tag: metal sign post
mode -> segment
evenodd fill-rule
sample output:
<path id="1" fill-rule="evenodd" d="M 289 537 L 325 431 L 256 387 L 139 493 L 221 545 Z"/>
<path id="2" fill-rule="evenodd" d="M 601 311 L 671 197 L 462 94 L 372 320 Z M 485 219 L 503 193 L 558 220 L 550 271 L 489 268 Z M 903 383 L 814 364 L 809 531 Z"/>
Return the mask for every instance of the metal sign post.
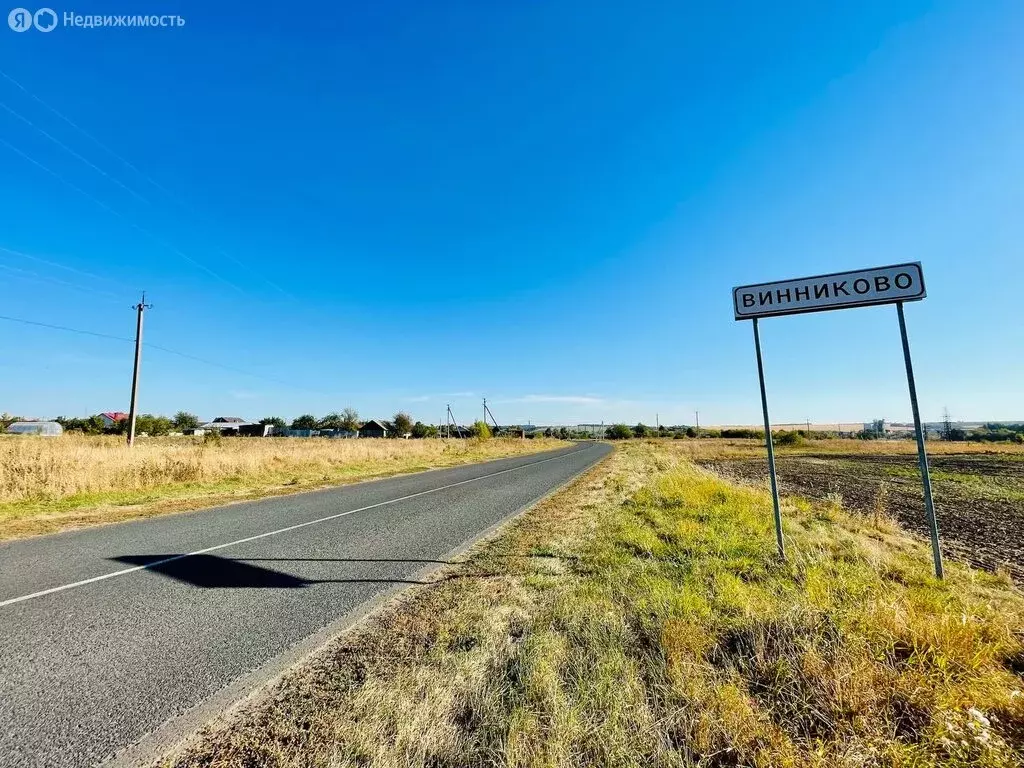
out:
<path id="1" fill-rule="evenodd" d="M 777 540 L 780 557 L 785 557 L 773 446 L 768 410 L 757 318 L 896 303 L 918 447 L 918 453 L 936 577 L 942 579 L 944 575 L 923 430 L 920 417 L 903 307 L 904 302 L 925 299 L 926 293 L 921 263 L 913 262 L 869 269 L 736 287 L 733 291 L 735 320 L 753 320 L 753 326 L 773 500 Z"/>
<path id="2" fill-rule="evenodd" d="M 896 303 L 909 390 L 914 420 L 920 469 L 923 483 L 925 505 L 931 540 L 935 575 L 940 579 L 945 578 L 940 547 L 938 527 L 933 502 L 929 468 L 925 444 L 925 437 L 920 417 L 917 395 L 903 306 L 903 302 Z"/>
<path id="3" fill-rule="evenodd" d="M 786 559 L 785 547 L 782 530 L 782 523 L 772 436 L 771 431 L 765 384 L 757 317 L 752 320 L 759 380 L 768 459 L 776 536 L 779 555 L 782 560 Z"/>

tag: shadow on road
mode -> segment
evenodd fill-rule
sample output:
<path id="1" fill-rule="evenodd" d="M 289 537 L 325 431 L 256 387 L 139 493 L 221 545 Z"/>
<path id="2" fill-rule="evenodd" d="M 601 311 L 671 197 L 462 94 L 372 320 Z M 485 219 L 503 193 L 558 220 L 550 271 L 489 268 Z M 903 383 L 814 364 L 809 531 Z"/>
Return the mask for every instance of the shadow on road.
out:
<path id="1" fill-rule="evenodd" d="M 287 589 L 302 588 L 312 585 L 326 583 L 424 584 L 428 582 L 394 578 L 308 579 L 262 566 L 251 564 L 252 559 L 233 559 L 207 554 L 188 555 L 182 554 L 157 554 L 151 555 L 121 556 L 113 559 L 124 564 L 140 566 L 180 582 L 203 588 Z M 442 561 L 418 560 L 321 559 L 309 558 L 266 558 L 254 560 L 281 562 L 383 562 L 442 563 Z"/>

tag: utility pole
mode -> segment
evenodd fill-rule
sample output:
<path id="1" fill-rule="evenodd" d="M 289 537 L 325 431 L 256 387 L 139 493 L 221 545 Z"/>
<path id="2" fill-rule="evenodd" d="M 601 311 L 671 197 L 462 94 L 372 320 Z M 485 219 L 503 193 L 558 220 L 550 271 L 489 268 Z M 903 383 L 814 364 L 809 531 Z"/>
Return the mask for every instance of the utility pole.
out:
<path id="1" fill-rule="evenodd" d="M 696 422 L 695 426 L 697 433 L 698 438 L 699 436 L 700 427 L 699 424 L 699 411 L 695 411 L 695 422 Z"/>
<path id="2" fill-rule="evenodd" d="M 449 424 L 454 425 L 457 433 L 457 437 L 461 439 L 462 437 L 462 430 L 454 416 L 451 410 L 450 405 L 448 405 L 447 410 L 447 419 Z M 450 429 L 448 433 L 450 437 Z"/>
<path id="3" fill-rule="evenodd" d="M 489 409 L 486 402 L 486 398 L 483 398 L 483 420 L 486 425 L 488 417 L 489 415 L 491 422 L 494 426 L 494 434 L 497 435 L 500 430 L 500 428 L 492 413 Z"/>
<path id="4" fill-rule="evenodd" d="M 137 401 L 138 383 L 140 370 L 143 328 L 143 320 L 144 310 L 153 306 L 145 304 L 145 295 L 143 291 L 141 302 L 133 308 L 137 311 L 137 326 L 135 344 L 135 352 L 130 405 L 127 443 L 129 447 L 133 446 L 135 437 L 137 410 Z"/>

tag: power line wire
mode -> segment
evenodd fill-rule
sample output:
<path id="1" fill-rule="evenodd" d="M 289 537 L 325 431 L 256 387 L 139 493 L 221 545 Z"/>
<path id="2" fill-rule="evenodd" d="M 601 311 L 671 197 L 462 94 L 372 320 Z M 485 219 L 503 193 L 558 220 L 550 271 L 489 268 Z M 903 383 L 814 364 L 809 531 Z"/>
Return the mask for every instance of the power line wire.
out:
<path id="1" fill-rule="evenodd" d="M 31 98 L 70 126 L 149 183 L 169 196 L 173 197 L 170 192 L 134 165 L 110 148 L 54 107 L 32 92 L 6 72 L 0 69 L 0 75 Z"/>
<path id="2" fill-rule="evenodd" d="M 0 320 L 4 320 L 31 326 L 35 326 L 64 331 L 73 333 L 114 340 L 130 342 L 134 342 L 134 339 L 116 336 L 109 334 L 73 328 L 65 326 L 35 321 L 14 317 L 4 315 L 0 315 Z"/>
<path id="3" fill-rule="evenodd" d="M 158 236 L 134 222 L 113 208 L 89 193 L 77 186 L 1 137 L 0 144 L 2 144 L 80 194 L 119 218 L 160 245 L 174 253 L 191 264 L 238 291 L 244 293 L 241 288 L 199 262 L 193 259 L 179 249 L 163 240 Z"/>
<path id="4" fill-rule="evenodd" d="M 143 342 L 144 347 L 175 355 L 180 357 L 248 376 L 261 379 L 289 387 L 319 394 L 332 394 L 323 391 L 310 388 L 290 382 L 261 374 L 254 373 L 228 365 L 148 342 Z"/>
<path id="5" fill-rule="evenodd" d="M 5 264 L 0 264 L 0 268 L 12 272 L 27 275 L 28 279 L 65 286 L 80 291 L 87 293 L 94 293 L 115 299 L 121 299 L 115 294 L 99 289 L 86 287 L 34 272 Z"/>
<path id="6" fill-rule="evenodd" d="M 31 254 L 4 246 L 0 246 L 0 251 L 27 259 L 71 272 L 92 279 L 102 281 L 108 284 L 114 284 L 129 289 L 127 285 L 118 281 L 83 270 L 53 261 Z"/>
<path id="7" fill-rule="evenodd" d="M 194 207 L 183 200 L 110 148 L 54 107 L 29 90 L 7 73 L 0 69 L 0 75 L 42 106 L 55 115 L 161 192 L 178 206 L 186 209 L 196 216 L 209 222 L 209 218 L 205 216 Z M 47 133 L 4 105 L 7 110 L 44 134 L 95 169 L 149 204 L 149 201 L 55 139 Z M 297 300 L 295 296 L 261 273 L 259 278 L 265 283 L 291 299 Z M 223 249 L 215 248 L 217 252 L 244 269 L 252 270 L 251 266 L 244 263 Z"/>
<path id="8" fill-rule="evenodd" d="M 164 352 L 180 357 L 227 370 L 247 376 L 265 380 L 294 389 L 330 396 L 334 394 L 300 385 L 294 383 L 245 370 L 160 345 L 144 342 L 142 347 Z M 135 339 L 48 323 L 9 316 L 0 315 L 0 319 L 21 324 L 46 328 L 113 340 L 133 343 Z"/>
<path id="9" fill-rule="evenodd" d="M 33 129 L 82 162 L 143 202 L 152 205 L 150 201 L 108 173 L 31 121 L 0 100 L 0 107 Z"/>

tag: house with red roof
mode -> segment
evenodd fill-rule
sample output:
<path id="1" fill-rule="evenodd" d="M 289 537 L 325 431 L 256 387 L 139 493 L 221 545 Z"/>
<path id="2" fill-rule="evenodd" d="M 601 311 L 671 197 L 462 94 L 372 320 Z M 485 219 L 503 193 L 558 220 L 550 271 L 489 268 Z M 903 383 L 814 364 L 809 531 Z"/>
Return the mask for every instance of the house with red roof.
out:
<path id="1" fill-rule="evenodd" d="M 124 412 L 105 412 L 105 413 L 98 414 L 103 421 L 103 425 L 105 429 L 109 429 L 126 420 L 129 414 Z"/>

